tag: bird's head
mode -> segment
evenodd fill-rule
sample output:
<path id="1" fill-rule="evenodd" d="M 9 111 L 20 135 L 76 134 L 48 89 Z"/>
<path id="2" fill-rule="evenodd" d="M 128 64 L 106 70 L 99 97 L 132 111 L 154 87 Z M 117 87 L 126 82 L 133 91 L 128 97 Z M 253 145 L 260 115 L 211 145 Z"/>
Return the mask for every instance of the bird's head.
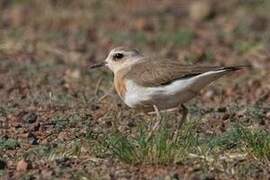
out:
<path id="1" fill-rule="evenodd" d="M 99 67 L 106 66 L 115 73 L 121 69 L 124 68 L 126 68 L 137 62 L 143 57 L 139 52 L 139 51 L 135 49 L 131 49 L 122 47 L 118 47 L 113 49 L 112 49 L 105 60 L 105 61 L 99 64 L 94 65 L 90 68 L 95 68 Z"/>

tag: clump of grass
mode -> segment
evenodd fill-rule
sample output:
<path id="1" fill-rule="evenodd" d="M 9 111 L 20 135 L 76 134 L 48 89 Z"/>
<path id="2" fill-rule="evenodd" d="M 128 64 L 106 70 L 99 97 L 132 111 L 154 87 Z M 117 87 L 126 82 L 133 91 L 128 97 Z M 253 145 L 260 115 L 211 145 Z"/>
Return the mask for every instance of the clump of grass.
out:
<path id="1" fill-rule="evenodd" d="M 48 157 L 50 153 L 53 149 L 53 146 L 52 145 L 48 146 L 44 145 L 39 145 L 39 146 L 32 148 L 25 152 L 23 156 L 25 160 L 26 159 L 30 161 L 34 161 L 36 157 L 42 158 L 43 157 Z"/>
<path id="2" fill-rule="evenodd" d="M 248 153 L 252 155 L 257 158 L 263 159 L 270 160 L 270 134 L 269 132 L 257 129 L 251 129 L 244 127 L 240 125 L 235 125 L 235 127 L 231 128 L 231 129 L 220 136 L 212 137 L 205 141 L 210 149 L 218 149 L 222 150 L 237 149 Z"/>
<path id="3" fill-rule="evenodd" d="M 74 140 L 68 143 L 61 143 L 48 146 L 42 145 L 39 146 L 31 149 L 28 151 L 24 153 L 24 158 L 29 160 L 32 161 L 38 158 L 38 159 L 43 158 L 47 160 L 52 161 L 65 158 L 75 158 L 79 156 L 81 152 L 81 146 L 82 148 L 81 141 L 79 140 Z"/>
<path id="4" fill-rule="evenodd" d="M 130 137 L 118 132 L 110 134 L 100 141 L 98 141 L 103 148 L 104 149 L 115 157 L 127 163 L 134 164 L 168 164 L 172 162 L 176 163 L 183 160 L 186 156 L 189 151 L 193 151 L 190 148 L 198 144 L 198 136 L 193 134 L 191 130 L 195 127 L 195 123 L 190 124 L 185 126 L 177 138 L 177 140 L 172 140 L 173 132 L 164 125 L 156 131 L 150 139 L 148 139 L 149 132 L 146 127 L 147 126 L 142 125 L 139 130 L 138 136 L 134 137 Z"/>
<path id="5" fill-rule="evenodd" d="M 103 151 L 103 154 L 109 153 L 114 157 L 124 162 L 131 164 L 160 164 L 165 165 L 177 163 L 190 159 L 194 159 L 194 157 L 199 157 L 211 155 L 212 158 L 217 158 L 225 152 L 231 153 L 230 151 L 249 154 L 254 157 L 266 160 L 270 160 L 270 133 L 265 131 L 253 130 L 240 125 L 236 125 L 224 133 L 218 136 L 207 137 L 202 137 L 196 130 L 198 123 L 186 123 L 175 140 L 172 139 L 173 134 L 172 130 L 168 128 L 168 126 L 163 124 L 153 135 L 151 139 L 147 140 L 149 131 L 144 126 L 140 127 L 138 135 L 134 137 L 127 136 L 123 133 L 117 132 L 105 135 L 105 137 L 97 141 L 99 143 L 94 147 L 100 147 L 99 152 Z M 213 154 L 219 155 L 212 157 Z"/>
<path id="6" fill-rule="evenodd" d="M 9 138 L 0 138 L 0 150 L 13 150 L 20 146 L 20 144 L 17 140 Z"/>
<path id="7" fill-rule="evenodd" d="M 238 128 L 238 132 L 247 150 L 248 151 L 257 158 L 270 160 L 270 133 L 262 130 L 251 130 L 244 128 Z"/>
<path id="8" fill-rule="evenodd" d="M 58 148 L 54 148 L 49 154 L 48 158 L 49 160 L 53 160 L 67 158 L 75 158 L 79 156 L 81 152 L 81 144 L 80 140 L 74 140 L 69 143 L 65 144 L 61 144 L 56 147 Z"/>
<path id="9" fill-rule="evenodd" d="M 64 115 L 66 114 L 61 114 L 57 115 L 54 117 L 53 117 L 52 121 L 56 130 L 61 131 L 66 128 L 70 127 L 74 127 L 83 121 L 82 117 L 79 114 L 75 113 L 76 114 Z"/>
<path id="10" fill-rule="evenodd" d="M 255 120 L 259 120 L 264 118 L 265 116 L 264 111 L 268 110 L 267 109 L 267 108 L 268 107 L 264 108 L 263 107 L 256 105 L 252 106 L 248 106 L 246 112 L 247 116 Z M 269 111 L 269 108 L 268 109 Z"/>

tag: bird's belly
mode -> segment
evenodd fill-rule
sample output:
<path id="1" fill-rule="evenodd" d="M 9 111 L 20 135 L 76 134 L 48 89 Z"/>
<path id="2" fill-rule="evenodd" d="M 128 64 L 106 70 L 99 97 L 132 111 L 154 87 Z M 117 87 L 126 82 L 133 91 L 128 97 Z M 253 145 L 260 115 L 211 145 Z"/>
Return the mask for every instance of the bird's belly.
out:
<path id="1" fill-rule="evenodd" d="M 123 99 L 125 103 L 129 106 L 133 108 L 148 108 L 156 105 L 160 110 L 165 109 L 169 109 L 175 107 L 188 101 L 197 95 L 200 90 L 201 89 L 213 81 L 217 79 L 227 73 L 225 70 L 221 70 L 217 71 L 213 71 L 207 72 L 191 78 L 182 79 L 176 80 L 168 85 L 152 87 L 144 87 L 137 84 L 131 80 L 127 80 L 126 84 L 127 90 Z"/>
<path id="2" fill-rule="evenodd" d="M 160 110 L 173 108 L 189 100 L 193 97 L 194 97 L 194 93 L 190 91 L 188 87 L 189 87 L 188 84 L 183 81 L 182 83 L 176 83 L 169 85 L 165 86 L 153 87 L 142 87 L 131 81 L 127 82 L 127 91 L 124 98 L 124 102 L 130 107 L 135 108 L 152 108 L 153 105 L 156 105 Z"/>

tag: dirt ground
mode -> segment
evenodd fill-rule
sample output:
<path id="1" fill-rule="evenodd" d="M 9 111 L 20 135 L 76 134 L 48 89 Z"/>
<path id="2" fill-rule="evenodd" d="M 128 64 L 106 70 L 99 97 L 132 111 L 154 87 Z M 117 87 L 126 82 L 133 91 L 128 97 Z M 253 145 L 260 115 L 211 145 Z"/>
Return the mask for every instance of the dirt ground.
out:
<path id="1" fill-rule="evenodd" d="M 270 42 L 270 0 L 229 0 L 225 1 L 213 0 L 198 1 L 190 0 L 113 0 L 109 1 L 103 0 L 0 0 L 0 7 L 0 179 L 176 179 L 270 179 L 270 173 Z M 90 65 L 104 60 L 110 49 L 118 46 L 128 46 L 136 48 L 147 55 L 156 55 L 181 61 L 185 64 L 236 65 L 243 64 L 250 65 L 250 68 L 236 72 L 217 81 L 201 91 L 200 95 L 187 104 L 189 111 L 188 119 L 181 131 L 177 142 L 171 142 L 170 137 L 177 114 L 168 112 L 162 113 L 164 124 L 151 141 L 145 144 L 145 135 L 155 120 L 155 116 L 139 115 L 123 103 L 113 90 L 112 74 L 108 69 L 89 70 Z"/>

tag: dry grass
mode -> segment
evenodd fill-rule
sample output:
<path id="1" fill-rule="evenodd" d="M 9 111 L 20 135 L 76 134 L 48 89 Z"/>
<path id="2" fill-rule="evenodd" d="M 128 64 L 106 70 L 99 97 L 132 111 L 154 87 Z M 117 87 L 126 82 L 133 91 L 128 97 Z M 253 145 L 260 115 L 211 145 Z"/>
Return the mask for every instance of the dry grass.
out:
<path id="1" fill-rule="evenodd" d="M 132 179 L 174 178 L 223 179 L 260 179 L 269 177 L 270 140 L 269 71 L 269 2 L 265 0 L 255 1 L 232 0 L 221 2 L 211 0 L 210 15 L 195 20 L 190 15 L 189 8 L 194 1 L 180 3 L 176 1 L 146 1 L 120 1 L 80 0 L 76 1 L 50 0 L 39 1 L 29 0 L 2 0 L 0 4 L 1 15 L 0 30 L 0 176 L 4 179 L 59 179 L 111 179 L 115 178 Z M 183 61 L 183 63 L 203 63 L 220 65 L 249 64 L 253 67 L 224 78 L 202 91 L 201 96 L 188 103 L 189 113 L 188 120 L 180 131 L 177 141 L 171 140 L 177 114 L 172 113 L 162 113 L 163 122 L 161 128 L 156 131 L 151 139 L 147 141 L 148 131 L 156 117 L 141 116 L 125 106 L 112 90 L 112 74 L 104 69 L 89 72 L 89 65 L 103 60 L 109 49 L 120 45 L 129 45 L 142 50 L 146 54 L 154 54 Z M 17 162 L 23 158 L 28 165 L 24 171 L 16 171 Z"/>

